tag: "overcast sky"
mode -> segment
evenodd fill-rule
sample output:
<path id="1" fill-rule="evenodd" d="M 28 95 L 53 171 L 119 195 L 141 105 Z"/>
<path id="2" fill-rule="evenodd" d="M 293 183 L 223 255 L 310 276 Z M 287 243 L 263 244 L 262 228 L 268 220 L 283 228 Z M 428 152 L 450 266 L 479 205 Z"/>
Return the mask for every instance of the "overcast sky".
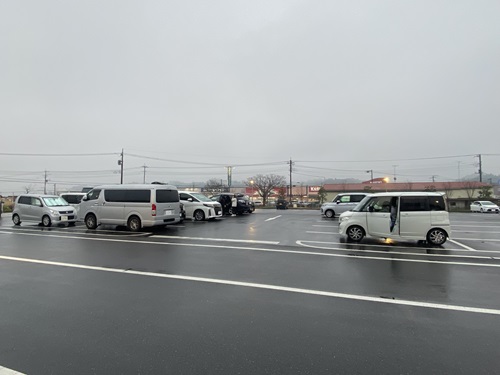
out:
<path id="1" fill-rule="evenodd" d="M 499 0 L 298 1 L 247 1 L 85 0 L 5 0 L 0 2 L 0 195 L 22 190 L 28 184 L 43 186 L 43 172 L 47 170 L 49 182 L 69 186 L 74 183 L 119 182 L 118 154 L 124 149 L 125 182 L 142 182 L 145 164 L 148 181 L 203 181 L 226 178 L 225 166 L 234 166 L 233 180 L 243 180 L 258 173 L 288 175 L 290 158 L 293 162 L 294 182 L 318 178 L 370 178 L 369 169 L 378 177 L 396 174 L 399 181 L 455 180 L 478 171 L 478 154 L 482 154 L 483 172 L 500 174 L 500 4 Z M 67 156 L 29 156 L 33 154 L 58 154 Z M 66 154 L 107 154 L 73 157 Z"/>

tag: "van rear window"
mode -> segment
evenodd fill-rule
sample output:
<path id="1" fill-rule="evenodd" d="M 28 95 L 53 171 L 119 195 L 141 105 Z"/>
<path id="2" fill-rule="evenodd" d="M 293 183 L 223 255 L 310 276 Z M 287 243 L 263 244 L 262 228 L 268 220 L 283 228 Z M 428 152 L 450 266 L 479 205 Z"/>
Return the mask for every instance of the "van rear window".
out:
<path id="1" fill-rule="evenodd" d="M 151 194 L 150 190 L 138 189 L 128 189 L 130 190 L 124 189 L 106 189 L 104 192 L 105 201 L 110 202 L 117 202 L 140 203 L 149 203 Z"/>
<path id="2" fill-rule="evenodd" d="M 177 190 L 171 190 L 161 189 L 163 190 L 158 189 L 157 191 L 156 189 L 156 202 L 158 203 L 162 203 L 179 202 L 179 194 Z"/>
<path id="3" fill-rule="evenodd" d="M 429 198 L 429 202 L 430 210 L 433 211 L 446 211 L 446 206 L 445 202 L 444 197 L 440 196 L 436 197 L 432 196 L 430 197 Z"/>

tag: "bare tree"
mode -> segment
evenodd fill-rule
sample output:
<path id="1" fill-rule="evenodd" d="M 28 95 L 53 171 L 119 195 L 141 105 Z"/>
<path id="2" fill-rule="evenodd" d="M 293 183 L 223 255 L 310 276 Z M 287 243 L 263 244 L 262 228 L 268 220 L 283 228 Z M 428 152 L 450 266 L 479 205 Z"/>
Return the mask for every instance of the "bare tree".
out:
<path id="1" fill-rule="evenodd" d="M 266 205 L 269 197 L 275 189 L 281 188 L 285 186 L 286 182 L 285 177 L 273 174 L 265 175 L 259 174 L 248 179 L 246 183 L 247 185 L 253 187 L 262 198 L 264 206 Z"/>
<path id="2" fill-rule="evenodd" d="M 476 190 L 476 182 L 474 181 L 464 181 L 464 187 L 467 195 L 469 199 L 473 199 L 474 198 L 474 194 Z"/>
<path id="3" fill-rule="evenodd" d="M 452 197 L 454 192 L 454 189 L 452 187 L 452 183 L 450 182 L 444 182 L 443 185 L 444 191 L 448 199 Z"/>
<path id="4" fill-rule="evenodd" d="M 493 197 L 492 196 L 492 187 L 490 186 L 483 186 L 485 187 L 481 187 L 479 191 L 479 198 L 483 198 L 484 199 Z"/>
<path id="5" fill-rule="evenodd" d="M 224 187 L 220 180 L 214 179 L 210 179 L 205 183 L 204 190 L 207 193 L 211 195 L 222 192 Z"/>
<path id="6" fill-rule="evenodd" d="M 407 181 L 404 186 L 404 188 L 408 191 L 412 191 L 413 183 L 411 181 Z"/>
<path id="7" fill-rule="evenodd" d="M 34 189 L 35 191 L 35 185 L 31 184 L 26 186 L 25 185 L 24 189 L 26 193 L 29 193 L 33 191 Z"/>

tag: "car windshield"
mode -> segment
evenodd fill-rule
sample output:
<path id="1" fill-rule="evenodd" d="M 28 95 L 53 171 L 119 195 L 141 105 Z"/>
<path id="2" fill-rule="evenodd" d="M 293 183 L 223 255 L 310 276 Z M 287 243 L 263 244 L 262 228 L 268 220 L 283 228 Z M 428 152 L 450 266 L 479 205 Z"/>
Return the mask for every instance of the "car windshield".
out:
<path id="1" fill-rule="evenodd" d="M 479 203 L 483 205 L 495 205 L 493 202 L 489 201 L 480 201 Z"/>
<path id="2" fill-rule="evenodd" d="M 200 193 L 190 193 L 191 195 L 197 199 L 202 202 L 212 202 L 213 200 Z"/>
<path id="3" fill-rule="evenodd" d="M 44 202 L 47 207 L 66 206 L 70 205 L 62 198 L 60 197 L 44 197 L 46 198 L 42 198 Z"/>

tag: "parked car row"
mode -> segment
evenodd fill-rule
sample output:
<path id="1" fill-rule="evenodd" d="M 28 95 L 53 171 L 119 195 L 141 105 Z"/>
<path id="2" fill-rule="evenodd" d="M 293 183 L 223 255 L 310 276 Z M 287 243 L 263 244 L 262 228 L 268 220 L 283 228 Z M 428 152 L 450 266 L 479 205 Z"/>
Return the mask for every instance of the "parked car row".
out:
<path id="1" fill-rule="evenodd" d="M 34 221 L 48 227 L 54 224 L 66 223 L 73 226 L 78 221 L 83 221 L 88 229 L 94 229 L 101 224 L 118 225 L 126 225 L 130 231 L 137 231 L 144 227 L 150 227 L 177 223 L 187 219 L 198 221 L 215 219 L 224 215 L 251 213 L 255 210 L 254 204 L 243 194 L 224 193 L 208 198 L 202 194 L 186 191 L 178 191 L 175 186 L 160 184 L 125 184 L 121 185 L 106 185 L 95 187 L 87 193 L 64 193 L 60 196 L 37 194 L 23 194 L 17 198 L 13 210 L 12 219 L 15 225 L 19 225 L 24 221 Z"/>

